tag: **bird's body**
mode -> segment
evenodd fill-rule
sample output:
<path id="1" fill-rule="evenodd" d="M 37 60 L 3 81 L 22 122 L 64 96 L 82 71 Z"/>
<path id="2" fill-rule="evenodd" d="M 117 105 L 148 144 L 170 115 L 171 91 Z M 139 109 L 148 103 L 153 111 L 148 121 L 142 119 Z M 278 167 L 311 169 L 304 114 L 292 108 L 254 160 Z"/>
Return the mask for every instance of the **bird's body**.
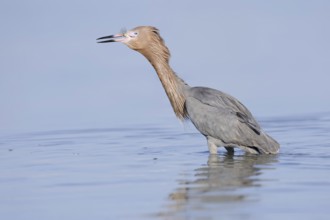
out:
<path id="1" fill-rule="evenodd" d="M 156 71 L 177 117 L 182 120 L 186 119 L 190 119 L 195 126 L 207 139 L 209 150 L 211 154 L 216 154 L 218 146 L 224 146 L 228 152 L 233 152 L 234 147 L 238 147 L 249 153 L 260 154 L 275 154 L 279 152 L 279 144 L 272 138 L 263 131 L 258 123 L 247 108 L 235 98 L 225 93 L 214 89 L 203 87 L 191 87 L 180 78 L 171 68 L 169 64 L 170 53 L 159 33 L 158 29 L 148 26 L 142 26 L 133 29 L 125 33 L 103 37 L 97 40 L 110 38 L 110 40 L 101 41 L 100 43 L 113 42 L 123 42 L 128 46 L 144 55 L 152 65 Z"/>

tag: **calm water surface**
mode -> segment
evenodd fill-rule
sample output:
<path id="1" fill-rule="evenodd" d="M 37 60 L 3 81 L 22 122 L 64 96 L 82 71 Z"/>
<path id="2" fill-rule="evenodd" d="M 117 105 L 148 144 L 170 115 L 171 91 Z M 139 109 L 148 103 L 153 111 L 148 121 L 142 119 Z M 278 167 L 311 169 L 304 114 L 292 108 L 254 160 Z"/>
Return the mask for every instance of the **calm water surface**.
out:
<path id="1" fill-rule="evenodd" d="M 178 128 L 167 122 L 156 125 L 143 125 L 131 127 L 98 129 L 65 130 L 2 136 L 0 140 L 0 219 L 20 220 L 33 219 L 68 219 L 72 220 L 99 219 L 259 219 L 330 219 L 330 114 L 319 114 L 311 116 L 274 118 L 261 120 L 263 127 L 282 144 L 281 153 L 275 156 L 256 156 L 237 151 L 234 156 L 227 155 L 222 148 L 217 156 L 209 156 L 204 138 L 193 129 Z"/>

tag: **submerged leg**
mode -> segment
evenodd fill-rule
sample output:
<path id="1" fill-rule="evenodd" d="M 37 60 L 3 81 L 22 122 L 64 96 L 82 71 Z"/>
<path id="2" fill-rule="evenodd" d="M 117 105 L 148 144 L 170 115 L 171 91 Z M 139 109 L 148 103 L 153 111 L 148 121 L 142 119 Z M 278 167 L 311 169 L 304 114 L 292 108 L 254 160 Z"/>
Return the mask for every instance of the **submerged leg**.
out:
<path id="1" fill-rule="evenodd" d="M 217 145 L 214 143 L 208 138 L 207 139 L 208 148 L 211 155 L 212 154 L 217 154 Z"/>
<path id="2" fill-rule="evenodd" d="M 234 154 L 234 147 L 225 147 L 225 149 L 226 149 L 228 154 Z"/>

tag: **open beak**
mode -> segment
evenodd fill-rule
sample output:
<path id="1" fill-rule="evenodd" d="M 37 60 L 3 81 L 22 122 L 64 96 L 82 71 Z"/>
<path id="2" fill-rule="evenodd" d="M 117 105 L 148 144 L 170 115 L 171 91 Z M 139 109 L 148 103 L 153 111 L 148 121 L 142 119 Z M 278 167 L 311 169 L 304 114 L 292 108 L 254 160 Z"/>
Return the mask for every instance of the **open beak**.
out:
<path id="1" fill-rule="evenodd" d="M 125 34 L 118 34 L 114 35 L 111 35 L 98 38 L 97 40 L 102 40 L 104 41 L 98 41 L 98 43 L 103 43 L 116 42 L 120 42 L 124 41 L 126 37 Z M 105 39 L 109 39 L 107 40 L 103 40 Z"/>

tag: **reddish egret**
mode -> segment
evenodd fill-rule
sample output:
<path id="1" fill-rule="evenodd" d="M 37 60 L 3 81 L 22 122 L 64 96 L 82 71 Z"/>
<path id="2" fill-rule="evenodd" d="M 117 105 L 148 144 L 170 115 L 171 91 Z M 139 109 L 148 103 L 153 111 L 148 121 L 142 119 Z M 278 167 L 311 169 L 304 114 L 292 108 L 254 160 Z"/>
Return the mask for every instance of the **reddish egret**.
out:
<path id="1" fill-rule="evenodd" d="M 203 87 L 191 87 L 180 78 L 172 69 L 169 64 L 170 53 L 161 36 L 157 28 L 149 26 L 141 26 L 122 33 L 98 38 L 98 43 L 121 42 L 145 56 L 154 68 L 163 86 L 176 115 L 180 120 L 190 119 L 195 126 L 206 138 L 210 154 L 216 154 L 218 146 L 224 146 L 229 153 L 234 153 L 234 147 L 240 148 L 247 152 L 255 154 L 274 154 L 278 153 L 280 147 L 277 141 L 264 132 L 256 120 L 245 106 L 235 98 L 223 92 L 211 88 Z"/>

